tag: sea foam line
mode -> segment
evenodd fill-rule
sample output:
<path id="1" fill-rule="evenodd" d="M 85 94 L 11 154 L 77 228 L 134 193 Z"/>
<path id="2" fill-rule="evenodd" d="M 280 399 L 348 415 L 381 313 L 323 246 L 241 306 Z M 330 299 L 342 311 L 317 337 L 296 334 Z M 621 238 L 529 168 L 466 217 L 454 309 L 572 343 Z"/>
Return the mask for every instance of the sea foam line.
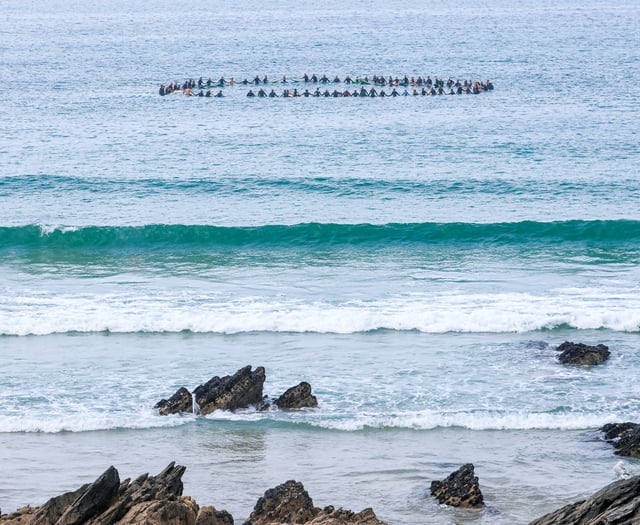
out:
<path id="1" fill-rule="evenodd" d="M 218 411 L 203 417 L 190 414 L 186 415 L 160 416 L 150 411 L 144 414 L 71 413 L 66 415 L 26 414 L 18 416 L 0 416 L 0 433 L 17 433 L 21 432 L 36 433 L 83 432 L 124 429 L 132 430 L 173 427 L 191 424 L 198 421 L 224 422 L 272 428 L 291 426 L 350 432 L 368 430 L 414 430 L 427 431 L 442 428 L 463 428 L 476 431 L 499 430 L 594 430 L 607 423 L 620 420 L 620 415 L 608 413 L 567 413 L 561 414 L 495 411 L 477 412 L 460 411 L 439 413 L 431 410 L 402 413 L 370 413 L 346 414 L 326 413 L 321 409 L 317 411 L 306 411 L 290 414 L 278 411 L 260 412 L 250 410 L 234 412 Z"/>
<path id="2" fill-rule="evenodd" d="M 125 333 L 148 332 L 181 332 L 234 334 L 248 332 L 304 332 L 349 334 L 383 329 L 432 333 L 461 332 L 496 333 L 518 333 L 566 327 L 578 329 L 607 329 L 626 332 L 640 331 L 640 296 L 633 290 L 608 298 L 605 292 L 594 294 L 584 290 L 580 296 L 575 290 L 570 293 L 545 296 L 522 293 L 482 294 L 444 293 L 397 296 L 382 300 L 329 302 L 319 301 L 311 302 L 283 297 L 252 297 L 226 298 L 212 294 L 187 296 L 170 292 L 141 296 L 122 294 L 87 295 L 34 293 L 0 298 L 0 334 L 17 336 L 75 332 L 106 332 Z"/>

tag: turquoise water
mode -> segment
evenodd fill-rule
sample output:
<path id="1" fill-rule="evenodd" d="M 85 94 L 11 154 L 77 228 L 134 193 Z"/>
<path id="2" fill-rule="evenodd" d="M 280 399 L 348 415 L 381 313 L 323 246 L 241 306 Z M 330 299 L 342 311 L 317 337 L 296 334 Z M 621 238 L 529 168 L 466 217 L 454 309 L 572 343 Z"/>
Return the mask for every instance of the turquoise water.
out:
<path id="1" fill-rule="evenodd" d="M 640 405 L 638 335 L 640 331 L 640 211 L 638 131 L 639 59 L 631 43 L 640 30 L 640 12 L 634 2 L 540 2 L 527 7 L 511 1 L 433 6 L 419 2 L 309 5 L 286 1 L 271 5 L 232 1 L 186 8 L 172 2 L 49 2 L 44 6 L 10 0 L 3 8 L 0 66 L 0 314 L 0 456 L 8 476 L 0 484 L 0 508 L 6 512 L 93 480 L 112 463 L 126 477 L 160 470 L 172 459 L 186 465 L 185 493 L 230 511 L 241 524 L 264 490 L 293 477 L 303 482 L 318 506 L 340 505 L 357 510 L 370 505 L 389 524 L 523 523 L 614 481 L 617 458 L 594 430 L 607 421 L 636 420 Z M 496 90 L 476 95 L 427 97 L 247 99 L 244 85 L 224 87 L 224 99 L 158 95 L 159 84 L 190 78 L 287 78 L 297 87 L 303 74 L 405 76 L 492 80 Z M 265 392 L 273 396 L 302 380 L 311 382 L 321 407 L 313 411 L 158 416 L 151 407 L 183 385 L 191 389 L 215 375 L 230 374 L 248 364 L 267 367 Z M 486 511 L 471 514 L 437 506 L 428 495 L 429 485 L 467 462 L 474 462 L 487 503 Z M 565 340 L 608 344 L 613 356 L 604 366 L 585 369 L 559 366 L 553 347 Z M 640 473 L 636 460 L 626 460 L 629 471 Z"/>

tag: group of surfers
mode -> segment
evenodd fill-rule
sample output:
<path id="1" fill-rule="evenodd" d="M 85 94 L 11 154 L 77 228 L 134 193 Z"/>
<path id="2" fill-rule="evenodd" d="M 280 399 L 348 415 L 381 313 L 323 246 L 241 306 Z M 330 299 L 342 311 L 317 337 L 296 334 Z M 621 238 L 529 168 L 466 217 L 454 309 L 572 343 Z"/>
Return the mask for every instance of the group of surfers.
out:
<path id="1" fill-rule="evenodd" d="M 406 88 L 400 91 L 395 87 L 388 93 L 382 88 L 378 91 L 374 86 L 368 90 L 363 86 L 356 88 L 351 91 L 347 89 L 343 91 L 336 89 L 330 92 L 328 88 L 322 91 L 318 87 L 312 92 L 307 89 L 300 91 L 296 88 L 292 90 L 286 89 L 279 96 L 272 88 L 268 94 L 262 87 L 255 93 L 251 88 L 247 93 L 247 97 L 275 98 L 280 96 L 286 97 L 374 97 L 422 96 L 454 95 L 458 94 L 478 94 L 487 90 L 483 83 L 477 82 L 472 85 L 468 85 L 464 87 L 460 86 L 456 88 L 452 87 L 447 91 L 441 86 L 437 87 L 431 86 L 428 90 L 425 86 L 419 90 L 414 87 L 410 93 Z"/>
<path id="2" fill-rule="evenodd" d="M 305 73 L 300 80 L 306 84 L 341 84 L 374 85 L 378 87 L 409 87 L 424 88 L 418 93 L 412 94 L 431 94 L 432 89 L 438 94 L 445 89 L 449 90 L 448 94 L 459 94 L 469 92 L 476 93 L 493 90 L 493 85 L 490 80 L 483 82 L 467 80 L 462 81 L 458 80 L 454 81 L 450 78 L 446 80 L 436 77 L 432 80 L 430 76 L 424 77 L 387 77 L 374 75 L 370 80 L 368 76 L 361 77 L 357 75 L 354 80 L 348 75 L 341 80 L 337 75 L 332 81 L 325 75 L 319 78 L 314 74 L 310 76 Z M 210 78 L 205 81 L 201 76 L 198 80 L 190 79 L 181 82 L 172 82 L 160 85 L 159 94 L 163 96 L 176 92 L 182 92 L 188 95 L 196 95 L 193 91 L 197 89 L 201 91 L 203 96 L 209 96 L 220 97 L 224 96 L 220 89 L 214 96 L 211 92 L 211 88 L 219 88 L 236 85 L 263 85 L 271 83 L 266 75 L 261 79 L 258 75 L 252 80 L 245 79 L 237 83 L 232 77 L 228 82 L 223 76 L 218 81 L 214 81 Z M 275 81 L 273 83 L 285 84 L 290 83 L 299 83 L 300 79 L 288 80 L 284 75 L 281 80 Z"/>

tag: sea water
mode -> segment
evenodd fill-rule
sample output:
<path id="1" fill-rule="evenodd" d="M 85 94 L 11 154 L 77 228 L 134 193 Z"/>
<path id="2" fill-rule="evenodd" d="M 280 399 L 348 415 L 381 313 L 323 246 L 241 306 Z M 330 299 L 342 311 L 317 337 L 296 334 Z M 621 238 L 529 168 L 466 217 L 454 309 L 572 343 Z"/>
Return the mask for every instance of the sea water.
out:
<path id="1" fill-rule="evenodd" d="M 638 132 L 640 61 L 633 45 L 640 33 L 640 11 L 634 2 L 458 2 L 454 4 L 394 3 L 222 1 L 214 5 L 132 1 L 35 3 L 7 0 L 0 16 L 0 293 L 0 458 L 5 474 L 0 482 L 0 507 L 4 513 L 81 486 L 114 464 L 123 478 L 158 472 L 171 461 L 186 465 L 185 494 L 230 511 L 241 524 L 264 491 L 291 478 L 302 481 L 318 506 L 371 507 L 389 524 L 523 523 L 614 481 L 617 458 L 596 429 L 604 423 L 637 419 L 640 405 L 640 212 Z M 157 95 L 160 84 L 191 78 L 289 78 L 289 87 L 304 89 L 303 74 L 415 76 L 492 81 L 496 90 L 478 95 L 382 98 L 246 98 L 247 85 L 224 87 L 224 99 Z M 266 367 L 265 393 L 273 397 L 303 380 L 311 383 L 320 408 L 293 412 L 247 410 L 160 417 L 152 406 L 184 385 L 190 390 L 215 375 L 231 374 L 247 364 Z M 479 513 L 437 506 L 428 487 L 469 461 L 474 463 L 487 508 Z M 613 355 L 605 365 L 588 368 L 560 366 L 554 348 L 565 340 L 608 345 Z M 625 458 L 627 470 L 640 474 L 638 461 Z M 280 94 L 286 86 L 269 83 Z"/>

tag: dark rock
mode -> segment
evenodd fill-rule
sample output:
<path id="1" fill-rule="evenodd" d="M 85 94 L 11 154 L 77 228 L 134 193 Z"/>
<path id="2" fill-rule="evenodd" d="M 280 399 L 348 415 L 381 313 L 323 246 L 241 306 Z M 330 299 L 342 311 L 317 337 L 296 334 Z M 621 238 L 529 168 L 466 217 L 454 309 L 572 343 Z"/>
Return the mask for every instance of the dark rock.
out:
<path id="1" fill-rule="evenodd" d="M 637 429 L 640 425 L 636 423 L 628 422 L 623 423 L 612 423 L 606 424 L 599 429 L 599 430 L 605 434 L 604 438 L 608 441 L 614 440 L 621 437 L 624 434 L 631 430 Z"/>
<path id="2" fill-rule="evenodd" d="M 93 517 L 102 513 L 117 500 L 120 486 L 119 474 L 115 468 L 111 466 L 72 503 L 68 507 L 55 525 L 76 525 L 84 523 Z"/>
<path id="3" fill-rule="evenodd" d="M 316 518 L 306 525 L 385 525 L 385 523 L 379 520 L 371 508 L 365 509 L 358 513 L 340 508 L 335 510 L 332 507 L 330 511 L 324 510 L 320 512 Z"/>
<path id="4" fill-rule="evenodd" d="M 298 385 L 290 388 L 281 395 L 274 403 L 282 410 L 305 408 L 306 407 L 314 408 L 318 406 L 317 399 L 312 393 L 311 385 L 306 382 L 302 382 Z"/>
<path id="5" fill-rule="evenodd" d="M 336 509 L 332 506 L 328 506 L 324 510 L 314 507 L 313 501 L 300 482 L 290 480 L 276 487 L 268 490 L 257 502 L 252 513 L 244 525 L 273 525 L 285 523 L 312 525 L 387 525 L 378 519 L 370 508 L 357 513 L 342 509 Z"/>
<path id="6" fill-rule="evenodd" d="M 555 349 L 562 353 L 557 357 L 562 364 L 585 365 L 589 366 L 601 364 L 609 358 L 610 354 L 607 346 L 600 344 L 596 346 L 588 345 L 581 343 L 576 343 L 565 341 Z"/>
<path id="7" fill-rule="evenodd" d="M 224 511 L 217 511 L 212 507 L 200 508 L 192 498 L 182 496 L 183 486 L 181 478 L 186 468 L 172 463 L 156 476 L 143 475 L 132 482 L 126 481 L 121 483 L 116 469 L 111 467 L 92 484 L 86 485 L 75 491 L 53 498 L 41 507 L 26 507 L 11 515 L 0 517 L 0 525 L 64 525 L 75 524 L 106 525 L 141 525 L 145 524 L 172 525 L 233 525 L 233 518 Z"/>
<path id="8" fill-rule="evenodd" d="M 272 405 L 272 401 L 269 397 L 268 395 L 264 395 L 262 399 L 256 406 L 256 410 L 259 411 L 265 411 L 270 410 L 270 409 Z"/>
<path id="9" fill-rule="evenodd" d="M 598 491 L 586 500 L 578 501 L 532 521 L 529 525 L 604 525 L 608 524 L 623 525 L 635 525 L 640 523 L 640 475 L 629 479 L 615 482 Z"/>
<path id="10" fill-rule="evenodd" d="M 212 506 L 204 506 L 199 509 L 195 523 L 195 525 L 234 525 L 234 521 L 232 515 L 226 511 L 218 511 Z"/>
<path id="11" fill-rule="evenodd" d="M 160 415 L 165 415 L 188 412 L 189 413 L 193 412 L 193 400 L 192 395 L 186 388 L 181 387 L 176 393 L 167 400 L 163 399 L 156 404 L 154 408 L 159 410 Z"/>
<path id="12" fill-rule="evenodd" d="M 474 474 L 474 468 L 473 464 L 466 464 L 442 481 L 433 481 L 431 485 L 431 495 L 438 499 L 439 503 L 456 507 L 471 508 L 478 508 L 483 506 L 483 496 L 479 486 L 478 479 Z"/>
<path id="13" fill-rule="evenodd" d="M 206 383 L 197 387 L 192 394 L 183 386 L 168 400 L 164 399 L 158 402 L 154 408 L 158 409 L 160 415 L 194 412 L 193 395 L 197 404 L 196 409 L 200 414 L 206 415 L 217 410 L 235 410 L 241 408 L 246 408 L 252 405 L 261 405 L 263 387 L 266 376 L 264 367 L 258 367 L 252 373 L 251 366 L 246 366 L 231 376 L 219 377 L 215 376 Z"/>
<path id="14" fill-rule="evenodd" d="M 222 377 L 215 376 L 206 383 L 197 387 L 194 393 L 201 414 L 205 415 L 218 410 L 234 410 L 260 404 L 263 397 L 263 387 L 266 376 L 264 367 L 257 367 L 254 372 L 250 365 L 237 371 L 234 375 Z"/>
<path id="15" fill-rule="evenodd" d="M 38 508 L 27 507 L 26 509 L 31 509 L 32 511 L 34 523 L 51 524 L 56 523 L 60 518 L 68 507 L 81 496 L 88 488 L 91 484 L 85 484 L 75 491 L 65 493 L 50 499 L 45 504 Z"/>
<path id="16" fill-rule="evenodd" d="M 616 449 L 615 454 L 629 457 L 640 458 L 640 424 L 628 422 L 624 423 L 619 423 L 607 424 L 600 428 L 600 431 L 604 432 L 606 440 L 613 444 L 614 448 Z"/>
<path id="17" fill-rule="evenodd" d="M 302 483 L 290 480 L 265 492 L 264 496 L 259 498 L 248 520 L 244 525 L 264 525 L 272 523 L 306 523 L 310 521 L 317 515 L 318 511 L 314 506 L 311 498 L 305 489 Z"/>

